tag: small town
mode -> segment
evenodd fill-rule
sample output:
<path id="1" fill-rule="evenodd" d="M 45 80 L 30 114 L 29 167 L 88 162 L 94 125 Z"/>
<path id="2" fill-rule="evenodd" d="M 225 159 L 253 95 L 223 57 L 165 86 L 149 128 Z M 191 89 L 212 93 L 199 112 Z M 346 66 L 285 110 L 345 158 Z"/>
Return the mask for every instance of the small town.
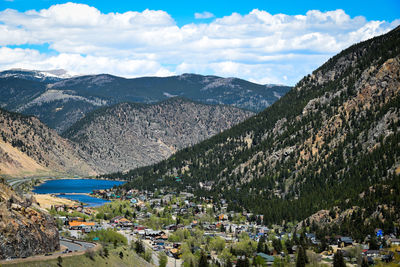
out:
<path id="1" fill-rule="evenodd" d="M 395 266 L 400 263 L 400 239 L 393 234 L 386 235 L 381 229 L 375 229 L 375 236 L 370 235 L 361 240 L 355 240 L 350 236 L 319 236 L 315 224 L 309 222 L 305 223 L 263 226 L 263 216 L 246 212 L 238 213 L 227 211 L 227 203 L 222 198 L 219 203 L 214 203 L 209 199 L 196 199 L 193 194 L 184 192 L 179 193 L 159 191 L 152 192 L 114 188 L 103 190 L 94 190 L 90 195 L 94 197 L 111 200 L 111 202 L 99 207 L 86 207 L 82 205 L 55 205 L 50 208 L 50 213 L 56 218 L 62 238 L 102 243 L 104 250 L 109 242 L 115 246 L 128 245 L 148 262 L 157 266 L 202 266 L 201 261 L 205 259 L 207 266 L 276 266 L 297 265 L 299 261 L 312 264 L 324 264 L 328 266 L 339 259 L 350 266 L 389 264 Z"/>

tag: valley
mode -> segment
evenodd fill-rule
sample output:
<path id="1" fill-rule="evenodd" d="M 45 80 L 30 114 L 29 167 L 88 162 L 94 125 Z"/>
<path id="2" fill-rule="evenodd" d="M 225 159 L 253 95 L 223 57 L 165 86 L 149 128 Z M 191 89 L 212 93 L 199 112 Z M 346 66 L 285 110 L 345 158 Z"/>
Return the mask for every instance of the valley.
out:
<path id="1" fill-rule="evenodd" d="M 165 77 L 147 76 L 128 78 L 102 73 L 84 75 L 59 69 L 52 70 L 6 69 L 0 72 L 0 264 L 6 266 L 154 266 L 167 267 L 332 266 L 400 266 L 400 27 L 397 20 L 390 24 L 379 22 L 388 30 L 368 35 L 367 29 L 361 39 L 347 34 L 353 44 L 332 57 L 292 86 L 255 83 L 253 79 L 183 73 L 188 66 L 182 63 L 172 72 L 173 64 L 150 63 L 148 67 L 166 67 L 160 73 Z M 198 69 L 209 71 L 217 66 L 225 73 L 253 64 L 242 75 L 249 78 L 256 65 L 266 72 L 267 80 L 287 80 L 288 73 L 281 73 L 282 78 L 273 77 L 272 65 L 258 66 L 260 60 L 281 61 L 279 67 L 293 72 L 299 58 L 289 54 L 293 66 L 284 65 L 283 55 L 256 57 L 231 51 L 240 42 L 237 38 L 220 54 L 239 61 L 215 62 L 205 68 L 200 59 Z M 228 18 L 216 18 L 210 23 L 176 26 L 170 17 L 171 28 L 195 35 L 194 27 L 200 26 L 211 33 L 242 18 L 241 31 L 267 13 L 254 10 L 248 15 L 233 14 Z M 286 19 L 314 21 L 324 15 L 314 10 L 303 16 L 270 15 L 267 20 L 280 17 L 280 26 Z M 347 21 L 347 15 L 338 10 L 328 13 L 328 18 L 313 28 L 318 28 L 334 19 Z M 68 59 L 94 60 L 91 66 L 106 65 L 105 57 L 80 55 Z M 64 5 L 59 4 L 45 11 L 27 11 L 24 15 L 35 14 L 42 19 Z M 154 20 L 145 20 L 152 33 L 165 14 L 160 11 Z M 110 21 L 122 14 L 117 12 L 105 15 L 92 7 L 95 14 Z M 324 39 L 323 34 L 302 35 L 302 42 Z M 130 60 L 132 66 L 120 66 L 120 71 L 136 69 L 143 61 Z M 177 53 L 163 56 L 146 53 L 146 59 L 177 57 Z M 267 39 L 241 44 L 251 50 Z M 5 27 L 3 15 L 16 11 L 0 11 L 0 32 Z M 313 50 L 312 60 L 324 58 L 323 51 Z M 77 12 L 83 5 L 66 3 Z M 184 41 L 183 35 L 173 34 L 169 38 Z M 81 20 L 77 20 L 67 28 L 77 29 Z M 302 27 L 294 27 L 289 33 L 280 29 L 279 33 L 291 34 Z M 299 45 L 295 51 L 311 52 Z M 356 17 L 353 24 L 362 23 L 364 19 Z M 49 49 L 60 47 L 49 42 Z M 277 46 L 287 46 L 286 42 L 277 42 Z M 340 44 L 331 49 L 340 51 Z M 214 46 L 222 45 L 221 38 Z M 123 16 L 139 15 L 131 12 Z"/>

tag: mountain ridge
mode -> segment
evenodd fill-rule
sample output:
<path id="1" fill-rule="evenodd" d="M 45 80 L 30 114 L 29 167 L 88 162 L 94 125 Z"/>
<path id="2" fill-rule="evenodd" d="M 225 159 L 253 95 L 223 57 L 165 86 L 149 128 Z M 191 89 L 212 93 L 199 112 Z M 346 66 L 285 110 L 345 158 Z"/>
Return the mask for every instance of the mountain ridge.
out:
<path id="1" fill-rule="evenodd" d="M 273 85 L 261 85 L 236 78 L 224 78 L 210 75 L 206 76 L 194 74 L 185 74 L 167 77 L 142 77 L 129 79 L 108 74 L 88 75 L 77 76 L 65 79 L 45 76 L 51 80 L 42 80 L 34 71 L 29 75 L 29 71 L 22 71 L 20 74 L 15 70 L 0 72 L 0 106 L 8 110 L 34 115 L 51 128 L 61 133 L 89 112 L 103 106 L 110 106 L 122 102 L 155 103 L 169 98 L 178 96 L 208 104 L 226 104 L 257 112 L 265 108 L 285 94 L 291 88 L 286 86 Z"/>

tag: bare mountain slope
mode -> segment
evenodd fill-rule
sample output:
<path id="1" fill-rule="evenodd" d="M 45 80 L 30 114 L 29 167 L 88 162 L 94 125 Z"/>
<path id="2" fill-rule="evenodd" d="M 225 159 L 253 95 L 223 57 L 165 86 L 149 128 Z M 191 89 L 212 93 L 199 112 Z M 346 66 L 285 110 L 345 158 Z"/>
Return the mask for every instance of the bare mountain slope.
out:
<path id="1" fill-rule="evenodd" d="M 180 149 L 197 143 L 224 130 L 229 128 L 252 115 L 254 113 L 228 106 L 205 105 L 180 98 L 173 98 L 156 104 L 147 105 L 143 104 L 123 103 L 107 108 L 92 112 L 65 132 L 64 136 L 79 144 L 82 149 L 96 162 L 96 166 L 105 172 L 122 171 L 135 167 L 155 163 L 167 158 L 173 153 Z"/>
<path id="2" fill-rule="evenodd" d="M 88 165 L 82 158 L 89 158 L 71 142 L 59 136 L 55 131 L 50 129 L 39 121 L 37 118 L 25 116 L 0 109 L 0 175 L 24 176 L 29 175 L 64 173 L 83 175 L 92 175 L 96 174 L 93 168 Z"/>

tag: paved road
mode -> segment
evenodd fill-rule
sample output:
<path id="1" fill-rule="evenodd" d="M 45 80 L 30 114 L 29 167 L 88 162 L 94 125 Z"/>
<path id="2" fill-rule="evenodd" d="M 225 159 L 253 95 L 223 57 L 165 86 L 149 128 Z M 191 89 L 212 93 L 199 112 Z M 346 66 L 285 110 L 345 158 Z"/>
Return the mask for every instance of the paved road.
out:
<path id="1" fill-rule="evenodd" d="M 70 251 L 86 251 L 87 249 L 95 247 L 95 244 L 81 241 L 76 241 L 72 242 L 72 240 L 64 239 L 60 239 L 60 245 L 67 247 Z"/>
<path id="2" fill-rule="evenodd" d="M 8 180 L 9 185 L 14 188 L 15 187 L 27 181 L 29 181 L 35 178 L 24 178 L 22 179 L 18 179 Z"/>

